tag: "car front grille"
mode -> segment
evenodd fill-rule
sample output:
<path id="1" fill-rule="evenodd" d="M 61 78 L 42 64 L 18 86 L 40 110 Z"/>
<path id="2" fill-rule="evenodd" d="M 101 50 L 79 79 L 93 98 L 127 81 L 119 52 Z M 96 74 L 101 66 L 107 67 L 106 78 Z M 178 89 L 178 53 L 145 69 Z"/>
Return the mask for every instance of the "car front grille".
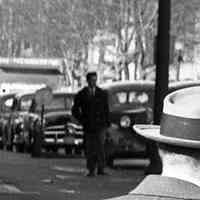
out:
<path id="1" fill-rule="evenodd" d="M 44 141 L 50 143 L 50 142 L 55 143 L 55 142 L 58 143 L 63 143 L 64 141 L 64 137 L 66 136 L 65 127 L 63 126 L 52 126 L 54 127 L 49 127 L 45 128 L 43 135 L 44 135 Z"/>

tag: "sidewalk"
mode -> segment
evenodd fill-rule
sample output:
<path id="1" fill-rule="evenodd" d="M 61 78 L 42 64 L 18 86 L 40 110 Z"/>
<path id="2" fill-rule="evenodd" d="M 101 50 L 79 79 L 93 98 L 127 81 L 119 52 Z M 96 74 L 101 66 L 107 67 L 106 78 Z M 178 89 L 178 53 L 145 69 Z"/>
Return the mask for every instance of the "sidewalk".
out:
<path id="1" fill-rule="evenodd" d="M 133 169 L 120 168 L 115 170 L 107 169 L 110 175 L 108 176 L 97 176 L 93 178 L 84 177 L 85 171 L 85 160 L 78 158 L 49 158 L 33 159 L 27 154 L 20 154 L 0 151 L 0 181 L 0 199 L 13 200 L 23 199 L 30 200 L 42 200 L 46 199 L 51 200 L 64 200 L 68 199 L 73 200 L 99 200 L 118 196 L 126 194 L 131 190 L 144 178 L 144 174 L 143 170 L 139 168 Z"/>
<path id="2" fill-rule="evenodd" d="M 30 200 L 28 199 L 33 200 L 39 199 L 39 194 L 35 193 L 30 193 L 21 191 L 20 189 L 13 185 L 11 185 L 3 183 L 3 181 L 0 181 L 0 199 L 2 200 L 6 199 L 4 200 L 21 200 L 25 199 Z"/>

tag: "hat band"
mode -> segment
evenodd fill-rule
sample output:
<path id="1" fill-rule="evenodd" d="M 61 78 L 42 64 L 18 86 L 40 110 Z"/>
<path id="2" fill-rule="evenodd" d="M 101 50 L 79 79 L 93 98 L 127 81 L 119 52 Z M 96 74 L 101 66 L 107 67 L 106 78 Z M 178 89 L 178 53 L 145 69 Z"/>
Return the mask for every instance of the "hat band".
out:
<path id="1" fill-rule="evenodd" d="M 183 118 L 183 117 L 174 116 L 167 114 L 163 113 L 161 121 L 160 134 L 165 136 L 170 137 L 182 139 L 197 140 L 199 140 L 200 142 L 200 119 Z"/>

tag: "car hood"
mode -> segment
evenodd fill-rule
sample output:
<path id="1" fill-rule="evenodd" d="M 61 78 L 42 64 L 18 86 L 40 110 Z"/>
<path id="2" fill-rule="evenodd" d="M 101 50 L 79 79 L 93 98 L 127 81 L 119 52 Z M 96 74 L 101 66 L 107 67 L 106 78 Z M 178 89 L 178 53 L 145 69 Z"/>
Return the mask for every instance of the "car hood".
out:
<path id="1" fill-rule="evenodd" d="M 72 115 L 71 117 L 71 112 L 65 111 L 60 111 L 56 112 L 50 112 L 45 114 L 44 116 L 45 122 L 45 126 L 55 126 L 66 125 L 69 120 L 70 122 Z"/>
<path id="2" fill-rule="evenodd" d="M 44 114 L 45 119 L 46 118 L 49 118 L 57 116 L 62 116 L 71 115 L 71 111 L 55 111 L 51 112 L 48 112 Z"/>
<path id="3" fill-rule="evenodd" d="M 129 114 L 140 113 L 144 112 L 147 110 L 143 107 L 135 109 L 129 109 L 121 111 L 121 113 L 125 114 Z"/>
<path id="4" fill-rule="evenodd" d="M 118 113 L 127 114 L 131 114 L 145 112 L 146 110 L 145 106 L 141 106 L 129 105 L 125 105 L 117 107 L 116 107 L 110 110 L 111 113 Z"/>

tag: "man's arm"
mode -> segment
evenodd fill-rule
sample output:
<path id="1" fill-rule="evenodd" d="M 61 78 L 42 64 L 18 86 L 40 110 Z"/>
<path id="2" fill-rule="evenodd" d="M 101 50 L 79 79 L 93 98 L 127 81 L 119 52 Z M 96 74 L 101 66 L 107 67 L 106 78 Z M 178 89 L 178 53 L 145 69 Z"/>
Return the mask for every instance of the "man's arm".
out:
<path id="1" fill-rule="evenodd" d="M 81 96 L 79 92 L 75 97 L 74 100 L 74 105 L 72 107 L 72 115 L 81 123 L 82 116 L 81 105 Z"/>
<path id="2" fill-rule="evenodd" d="M 109 103 L 108 94 L 109 93 L 105 92 L 105 109 L 104 107 L 106 121 L 108 128 L 110 126 L 110 122 L 109 111 Z"/>

